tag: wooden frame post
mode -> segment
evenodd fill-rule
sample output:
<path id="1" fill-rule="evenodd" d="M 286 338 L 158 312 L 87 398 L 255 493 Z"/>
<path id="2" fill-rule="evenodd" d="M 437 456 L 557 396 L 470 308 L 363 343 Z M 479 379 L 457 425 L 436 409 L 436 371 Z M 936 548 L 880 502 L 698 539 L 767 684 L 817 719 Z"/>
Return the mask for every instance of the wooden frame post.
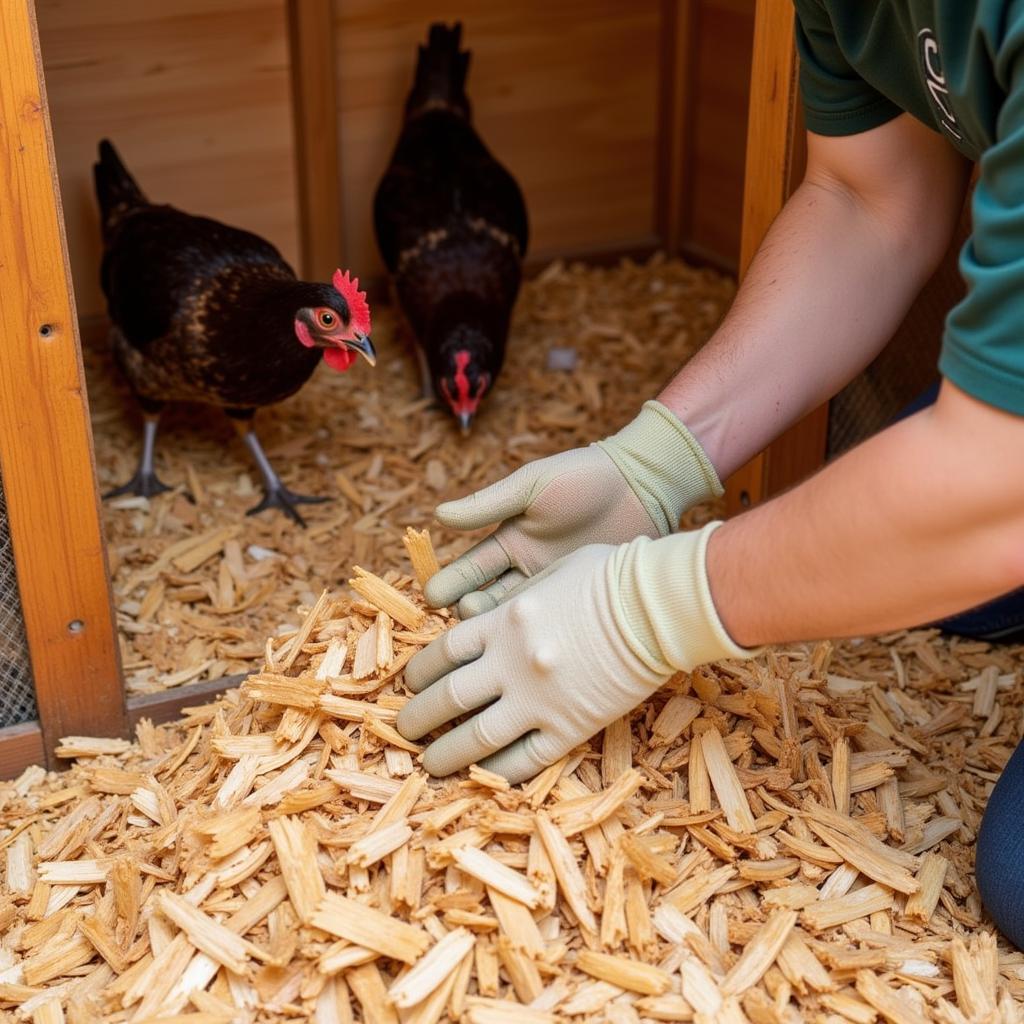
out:
<path id="1" fill-rule="evenodd" d="M 343 231 L 333 13 L 333 0 L 287 0 L 299 216 L 302 275 L 313 280 L 329 280 L 334 270 L 342 265 Z"/>
<path id="2" fill-rule="evenodd" d="M 769 228 L 802 175 L 804 150 L 797 91 L 798 70 L 794 34 L 794 14 L 791 0 L 757 0 L 747 144 L 740 268 L 742 278 Z M 798 423 L 728 479 L 726 487 L 727 510 L 731 515 L 759 502 L 799 481 L 823 463 L 826 451 L 828 410 L 825 404 Z"/>
<path id="3" fill-rule="evenodd" d="M 123 734 L 126 728 L 125 702 L 100 516 L 83 369 L 32 0 L 4 0 L 0 31 L 0 328 L 3 346 L 0 373 L 0 459 L 23 613 L 30 650 L 44 753 L 49 761 L 57 738 L 69 734 Z M 15 732 L 23 737 L 32 730 L 16 726 Z"/>
<path id="4" fill-rule="evenodd" d="M 661 38 L 659 68 L 659 119 L 655 226 L 660 245 L 669 255 L 679 255 L 689 229 L 687 200 L 691 151 L 691 116 L 693 3 L 689 0 L 661 0 L 659 13 Z"/>

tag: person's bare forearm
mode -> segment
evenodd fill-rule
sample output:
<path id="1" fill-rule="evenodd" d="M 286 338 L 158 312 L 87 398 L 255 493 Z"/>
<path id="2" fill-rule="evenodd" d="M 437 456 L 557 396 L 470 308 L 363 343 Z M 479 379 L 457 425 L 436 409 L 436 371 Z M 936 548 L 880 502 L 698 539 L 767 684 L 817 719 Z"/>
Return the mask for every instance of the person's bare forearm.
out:
<path id="1" fill-rule="evenodd" d="M 749 270 L 731 310 L 712 339 L 671 382 L 658 398 L 691 429 L 723 480 L 797 420 L 839 390 L 863 368 L 889 340 L 949 243 L 966 179 L 966 169 L 943 141 L 920 125 L 901 118 L 862 137 L 840 140 L 812 138 L 809 175 L 778 216 Z"/>
<path id="2" fill-rule="evenodd" d="M 793 490 L 723 525 L 709 545 L 708 567 L 713 599 L 727 631 L 742 646 L 881 632 L 916 625 L 971 607 L 1024 584 L 1024 419 L 983 404 L 945 382 L 938 403 L 877 435 Z"/>

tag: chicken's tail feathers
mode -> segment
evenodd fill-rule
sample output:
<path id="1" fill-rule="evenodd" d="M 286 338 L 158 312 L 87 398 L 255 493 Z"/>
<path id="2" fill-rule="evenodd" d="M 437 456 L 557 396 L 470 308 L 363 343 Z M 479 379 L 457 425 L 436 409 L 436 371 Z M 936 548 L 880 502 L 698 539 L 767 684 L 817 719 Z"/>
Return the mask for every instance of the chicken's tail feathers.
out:
<path id="1" fill-rule="evenodd" d="M 146 203 L 146 198 L 136 182 L 125 166 L 112 143 L 107 138 L 99 142 L 99 160 L 93 165 L 95 188 L 104 227 L 108 226 L 128 210 Z"/>
<path id="2" fill-rule="evenodd" d="M 462 24 L 458 22 L 451 26 L 438 22 L 430 26 L 427 44 L 419 46 L 415 81 L 407 103 L 407 115 L 431 109 L 450 109 L 467 117 L 470 113 L 470 106 L 465 87 L 471 53 L 461 49 Z"/>

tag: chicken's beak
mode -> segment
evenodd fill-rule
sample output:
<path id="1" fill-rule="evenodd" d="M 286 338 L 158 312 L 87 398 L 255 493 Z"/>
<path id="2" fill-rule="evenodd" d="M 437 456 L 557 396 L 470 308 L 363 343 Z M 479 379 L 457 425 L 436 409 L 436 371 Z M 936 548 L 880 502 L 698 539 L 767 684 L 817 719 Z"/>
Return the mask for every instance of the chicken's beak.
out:
<path id="1" fill-rule="evenodd" d="M 458 418 L 463 436 L 468 435 L 473 419 L 473 413 L 468 411 L 463 411 L 458 414 Z"/>
<path id="2" fill-rule="evenodd" d="M 367 361 L 371 367 L 375 366 L 377 359 L 377 355 L 369 335 L 356 334 L 354 339 L 343 342 L 347 347 L 360 353 Z"/>

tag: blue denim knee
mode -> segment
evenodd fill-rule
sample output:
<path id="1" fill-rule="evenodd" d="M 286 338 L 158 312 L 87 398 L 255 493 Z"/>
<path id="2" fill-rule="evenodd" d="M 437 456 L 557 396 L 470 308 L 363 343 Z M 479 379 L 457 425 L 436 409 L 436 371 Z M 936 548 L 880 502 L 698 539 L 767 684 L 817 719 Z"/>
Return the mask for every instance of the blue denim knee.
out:
<path id="1" fill-rule="evenodd" d="M 1019 948 L 1024 950 L 1024 741 L 1015 751 L 995 787 L 985 811 L 976 846 L 976 880 L 981 899 L 996 925 L 1006 938 Z"/>

